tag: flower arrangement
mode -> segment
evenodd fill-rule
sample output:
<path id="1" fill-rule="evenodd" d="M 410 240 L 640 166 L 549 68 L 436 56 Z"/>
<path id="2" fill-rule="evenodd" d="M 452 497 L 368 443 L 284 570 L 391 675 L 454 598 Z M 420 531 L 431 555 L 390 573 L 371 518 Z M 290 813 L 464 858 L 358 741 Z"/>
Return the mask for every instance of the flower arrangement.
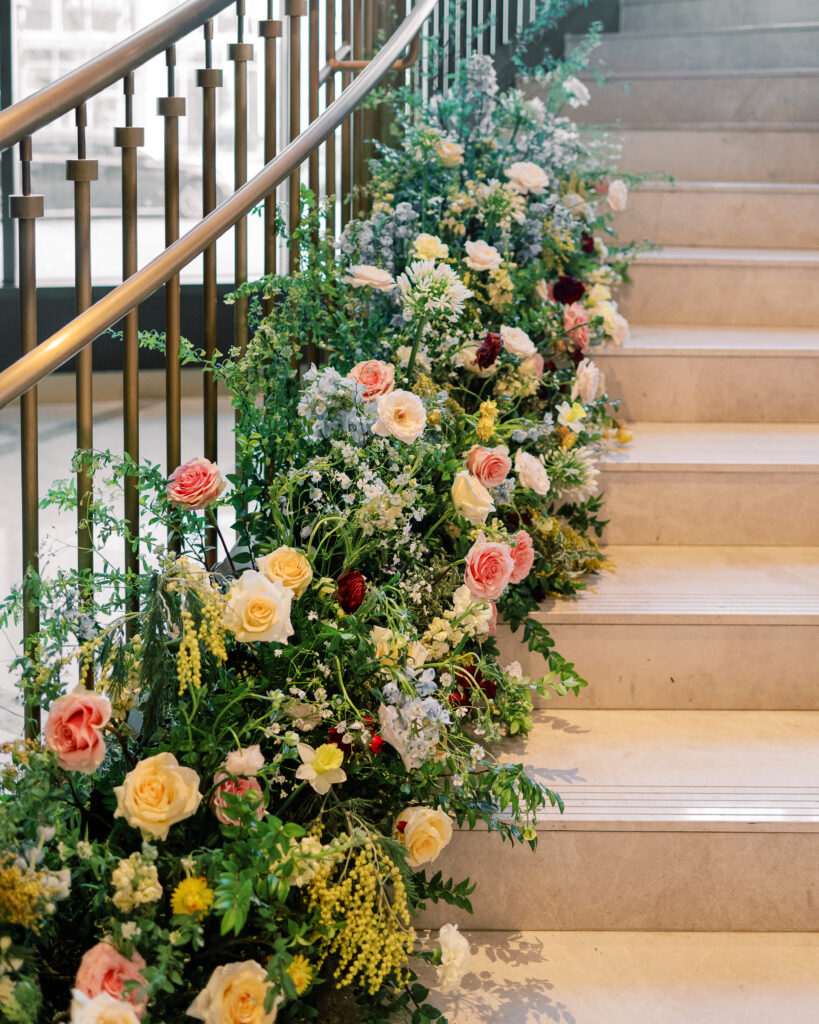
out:
<path id="1" fill-rule="evenodd" d="M 491 752 L 490 744 L 529 728 L 533 693 L 566 692 L 585 684 L 531 614 L 548 593 L 571 593 L 605 563 L 594 540 L 601 527 L 594 460 L 620 430 L 590 352 L 596 344 L 622 342 L 628 330 L 609 289 L 622 278 L 631 252 L 604 244 L 610 213 L 625 203 L 626 186 L 597 161 L 569 120 L 516 90 L 500 94 L 489 58 L 474 57 L 461 67 L 462 87 L 424 106 L 405 95 L 399 149 L 382 146 L 373 162 L 370 215 L 348 223 L 337 249 L 308 193 L 299 241 L 300 272 L 247 286 L 255 312 L 253 339 L 210 366 L 231 392 L 237 415 L 235 474 L 196 457 L 170 475 L 102 453 L 77 455 L 113 486 L 137 476 L 145 521 L 168 526 L 170 542 L 144 541 L 138 578 L 108 567 L 88 579 L 69 574 L 39 580 L 44 629 L 19 664 L 24 690 L 47 709 L 42 739 L 11 744 L 3 773 L 0 812 L 0 1009 L 12 1022 L 270 1024 L 274 1021 L 382 1021 L 402 1012 L 416 1024 L 441 1019 L 410 963 L 426 960 L 433 986 L 450 992 L 469 967 L 469 943 L 452 924 L 441 927 L 436 948 L 416 942 L 412 912 L 432 902 L 470 909 L 470 881 L 445 879 L 434 863 L 458 827 L 484 822 L 503 839 L 535 843 L 535 816 L 563 804 L 559 796 Z M 500 615 L 550 662 L 546 677 L 530 681 L 516 662 L 501 665 L 495 635 Z M 101 494 L 92 509 L 98 543 L 127 531 Z M 236 543 L 217 552 L 212 543 L 218 508 L 232 514 Z M 321 363 L 294 374 L 293 357 L 307 343 L 324 351 Z M 583 86 L 556 80 L 556 102 L 583 103 Z M 71 484 L 54 486 L 48 500 L 70 506 Z M 19 592 L 4 607 L 8 616 L 20 607 Z M 262 316 L 260 296 L 276 300 Z"/>

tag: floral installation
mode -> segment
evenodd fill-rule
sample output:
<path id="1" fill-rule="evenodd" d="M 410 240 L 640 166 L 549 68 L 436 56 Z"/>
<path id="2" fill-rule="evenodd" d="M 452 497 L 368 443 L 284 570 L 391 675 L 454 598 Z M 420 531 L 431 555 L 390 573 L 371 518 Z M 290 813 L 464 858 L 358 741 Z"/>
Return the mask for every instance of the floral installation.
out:
<path id="1" fill-rule="evenodd" d="M 215 358 L 209 369 L 228 387 L 236 410 L 236 472 L 196 457 L 165 479 L 158 468 L 91 452 L 74 460 L 95 470 L 100 490 L 91 512 L 98 546 L 128 530 L 114 515 L 108 490 L 136 476 L 145 522 L 168 528 L 167 546 L 150 531 L 141 544 L 142 571 L 134 578 L 103 562 L 90 576 L 39 577 L 43 631 L 18 663 L 25 693 L 44 707 L 42 738 L 8 745 L 0 805 L 0 1014 L 15 1024 L 56 1021 L 78 1024 L 265 1024 L 308 1021 L 443 1021 L 428 987 L 453 992 L 469 968 L 469 940 L 448 923 L 430 943 L 419 942 L 412 925 L 415 912 L 436 902 L 471 910 L 469 879 L 447 879 L 435 863 L 460 829 L 482 822 L 505 841 L 536 843 L 537 816 L 563 811 L 561 798 L 497 752 L 498 741 L 529 729 L 533 694 L 565 693 L 586 685 L 532 614 L 546 595 L 572 593 L 605 564 L 595 540 L 602 527 L 595 462 L 606 444 L 627 440 L 593 359 L 595 345 L 622 344 L 628 329 L 612 295 L 633 252 L 608 244 L 610 216 L 626 203 L 627 189 L 552 105 L 586 103 L 585 85 L 567 75 L 554 79 L 554 102 L 498 90 L 490 58 L 475 56 L 461 66 L 459 88 L 426 104 L 402 93 L 399 149 L 381 146 L 373 163 L 368 216 L 349 221 L 337 246 L 306 190 L 297 273 L 248 285 L 255 332 L 246 349 Z M 523 642 L 548 662 L 544 678 L 527 679 L 519 663 L 501 664 L 496 632 L 523 624 Z M 296 344 L 323 351 L 321 361 L 292 372 Z M 46 500 L 72 508 L 73 483 L 55 484 Z M 231 520 L 236 543 L 221 542 L 220 522 Z M 19 591 L 3 605 L 6 618 L 20 610 Z"/>

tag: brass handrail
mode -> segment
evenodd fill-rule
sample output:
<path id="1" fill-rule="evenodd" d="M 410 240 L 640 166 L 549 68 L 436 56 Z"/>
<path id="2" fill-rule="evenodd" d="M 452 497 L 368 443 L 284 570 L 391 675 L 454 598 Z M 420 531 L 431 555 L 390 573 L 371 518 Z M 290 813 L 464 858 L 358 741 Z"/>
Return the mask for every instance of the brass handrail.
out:
<path id="1" fill-rule="evenodd" d="M 0 112 L 0 151 L 13 145 L 40 128 L 75 108 L 146 62 L 231 5 L 235 0 L 186 0 L 170 13 L 158 19 L 120 43 L 49 85 Z"/>
<path id="2" fill-rule="evenodd" d="M 419 0 L 415 7 L 366 67 L 330 106 L 259 173 L 216 208 L 195 227 L 168 247 L 148 264 L 0 374 L 0 409 L 19 397 L 72 357 L 137 306 L 229 229 L 273 191 L 334 131 L 391 70 L 394 63 L 422 29 L 424 23 L 438 4 L 438 0 Z"/>

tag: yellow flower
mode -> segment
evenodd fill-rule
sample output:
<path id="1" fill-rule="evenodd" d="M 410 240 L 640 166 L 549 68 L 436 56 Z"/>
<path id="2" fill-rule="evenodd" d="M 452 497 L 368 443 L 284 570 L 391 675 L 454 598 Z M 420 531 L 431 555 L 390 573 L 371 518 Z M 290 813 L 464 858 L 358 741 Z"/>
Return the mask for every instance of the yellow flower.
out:
<path id="1" fill-rule="evenodd" d="M 281 546 L 270 554 L 258 559 L 259 570 L 271 581 L 278 580 L 286 587 L 293 591 L 295 598 L 300 598 L 312 580 L 313 574 L 311 566 L 305 556 L 296 549 L 285 546 Z"/>
<path id="2" fill-rule="evenodd" d="M 340 747 L 334 744 L 323 744 L 316 749 L 316 756 L 312 763 L 315 770 L 319 775 L 340 768 L 343 761 L 343 752 Z"/>
<path id="3" fill-rule="evenodd" d="M 334 744 L 324 744 L 315 749 L 307 744 L 299 743 L 297 749 L 302 762 L 296 773 L 296 778 L 308 781 L 313 789 L 321 795 L 326 794 L 332 785 L 346 781 L 346 773 L 340 768 L 343 761 L 343 751 Z"/>
<path id="4" fill-rule="evenodd" d="M 208 887 L 206 877 L 190 877 L 182 880 L 175 889 L 171 897 L 171 907 L 174 915 L 189 915 L 201 918 L 206 914 L 214 899 L 214 892 Z"/>
<path id="5" fill-rule="evenodd" d="M 144 838 L 166 839 L 172 825 L 193 815 L 202 799 L 199 789 L 199 775 L 192 769 L 180 766 L 175 756 L 169 751 L 141 760 L 135 768 L 126 775 L 123 785 L 113 789 L 117 799 L 117 808 L 113 817 L 124 817 L 130 826 L 141 829 Z"/>
<path id="6" fill-rule="evenodd" d="M 314 970 L 307 958 L 301 954 L 297 954 L 293 959 L 290 965 L 286 968 L 286 972 L 290 977 L 295 987 L 297 995 L 302 995 L 309 987 L 312 982 Z"/>
<path id="7" fill-rule="evenodd" d="M 448 246 L 442 242 L 439 237 L 426 233 L 420 233 L 413 242 L 414 254 L 418 259 L 426 260 L 446 259 L 449 253 Z"/>
<path id="8" fill-rule="evenodd" d="M 495 421 L 497 409 L 497 403 L 488 400 L 481 403 L 476 431 L 478 439 L 482 441 L 488 441 L 494 430 Z"/>

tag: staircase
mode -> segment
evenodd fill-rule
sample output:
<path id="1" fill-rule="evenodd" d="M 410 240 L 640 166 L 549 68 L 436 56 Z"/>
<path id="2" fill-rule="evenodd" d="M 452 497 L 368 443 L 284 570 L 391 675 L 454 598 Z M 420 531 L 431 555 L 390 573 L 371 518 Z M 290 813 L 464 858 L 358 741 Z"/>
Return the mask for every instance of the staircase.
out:
<path id="1" fill-rule="evenodd" d="M 474 919 L 437 907 L 428 924 L 452 919 L 473 930 L 473 973 L 446 1007 L 456 1024 L 560 1022 L 583 1024 L 817 1024 L 819 1017 L 819 801 L 819 201 L 819 11 L 813 0 L 621 0 L 622 32 L 605 38 L 599 53 L 611 80 L 580 113 L 588 122 L 616 124 L 624 142 L 623 169 L 670 171 L 678 182 L 640 188 L 617 223 L 621 238 L 650 237 L 663 247 L 639 260 L 621 299 L 633 329 L 629 345 L 596 357 L 635 434 L 634 444 L 609 455 L 602 466 L 610 522 L 604 542 L 618 569 L 576 599 L 554 601 L 541 612 L 558 645 L 592 684 L 581 696 L 542 702 L 528 739 L 509 742 L 504 751 L 565 797 L 566 813 L 544 815 L 535 854 L 478 833 L 459 832 L 435 868 L 478 881 Z M 541 669 L 507 633 L 501 645 L 533 675 Z"/>

